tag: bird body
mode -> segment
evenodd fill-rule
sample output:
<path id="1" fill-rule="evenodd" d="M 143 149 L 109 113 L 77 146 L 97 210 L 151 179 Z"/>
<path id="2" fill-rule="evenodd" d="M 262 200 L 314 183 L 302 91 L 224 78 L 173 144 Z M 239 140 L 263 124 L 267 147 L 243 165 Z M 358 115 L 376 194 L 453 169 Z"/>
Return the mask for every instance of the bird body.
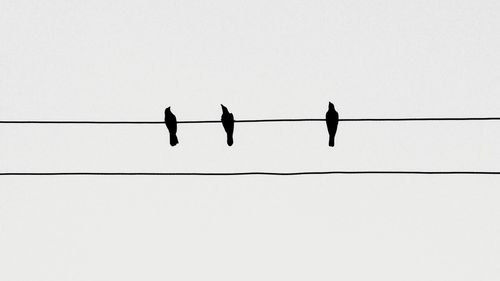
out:
<path id="1" fill-rule="evenodd" d="M 227 108 L 223 105 L 221 104 L 222 109 L 223 113 L 222 112 L 221 120 L 223 127 L 226 132 L 227 136 L 227 144 L 230 146 L 234 145 L 233 144 L 234 121 L 234 117 L 232 113 L 229 112 Z"/>
<path id="2" fill-rule="evenodd" d="M 178 139 L 176 135 L 177 131 L 177 120 L 175 115 L 171 112 L 170 107 L 168 107 L 165 111 L 165 123 L 170 135 L 170 146 L 174 146 L 178 144 Z"/>
<path id="3" fill-rule="evenodd" d="M 337 131 L 339 119 L 339 115 L 337 111 L 336 111 L 334 106 L 330 101 L 329 106 L 329 108 L 326 114 L 326 119 L 327 127 L 329 135 L 329 147 L 333 147 L 335 143 L 335 136 Z"/>

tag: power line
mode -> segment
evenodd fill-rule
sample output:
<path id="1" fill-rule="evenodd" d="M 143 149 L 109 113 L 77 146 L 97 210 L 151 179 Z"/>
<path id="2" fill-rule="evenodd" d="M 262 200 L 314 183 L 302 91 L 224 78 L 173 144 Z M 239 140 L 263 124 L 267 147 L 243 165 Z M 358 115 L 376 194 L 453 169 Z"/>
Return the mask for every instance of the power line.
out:
<path id="1" fill-rule="evenodd" d="M 341 122 L 400 122 L 425 121 L 429 122 L 436 121 L 500 121 L 500 117 L 417 117 L 413 118 L 409 117 L 410 118 L 342 118 L 338 120 Z M 145 125 L 164 124 L 164 121 L 102 121 L 80 120 L 0 120 L 0 124 L 89 124 L 104 125 L 108 124 L 141 125 Z M 327 120 L 320 118 L 284 118 L 282 119 L 243 119 L 233 121 L 236 123 L 258 123 L 271 122 L 275 123 L 280 122 L 324 122 Z M 193 124 L 216 123 L 221 123 L 221 120 L 185 120 L 183 121 L 177 121 L 178 124 Z"/>
<path id="2" fill-rule="evenodd" d="M 500 171 L 433 171 L 389 170 L 370 170 L 348 171 L 336 170 L 338 171 L 310 171 L 288 172 L 215 172 L 8 172 L 0 173 L 0 176 L 292 176 L 315 175 L 351 174 L 395 174 L 418 175 L 500 175 Z"/>

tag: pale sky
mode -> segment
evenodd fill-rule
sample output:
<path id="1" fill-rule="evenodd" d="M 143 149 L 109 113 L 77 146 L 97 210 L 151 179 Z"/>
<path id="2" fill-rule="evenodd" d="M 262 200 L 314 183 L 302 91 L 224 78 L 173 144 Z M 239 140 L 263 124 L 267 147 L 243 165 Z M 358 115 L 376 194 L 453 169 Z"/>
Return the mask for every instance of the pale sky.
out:
<path id="1" fill-rule="evenodd" d="M 178 120 L 219 119 L 221 102 L 239 119 L 278 118 L 323 118 L 331 100 L 343 118 L 500 116 L 500 3 L 496 1 L 124 1 L 0 1 L 0 120 L 163 120 L 164 107 L 171 106 Z M 133 177 L 67 177 L 63 178 L 0 177 L 0 280 L 400 280 L 500 280 L 500 204 L 499 176 L 334 175 L 279 178 L 267 177 Z M 221 124 L 179 125 L 179 146 L 168 146 L 168 133 L 164 125 L 116 126 L 0 124 L 0 172 L 199 172 L 363 170 L 500 170 L 500 121 L 472 122 L 408 123 L 340 123 L 335 149 L 328 147 L 328 135 L 324 123 L 235 124 L 235 145 L 228 149 Z"/>

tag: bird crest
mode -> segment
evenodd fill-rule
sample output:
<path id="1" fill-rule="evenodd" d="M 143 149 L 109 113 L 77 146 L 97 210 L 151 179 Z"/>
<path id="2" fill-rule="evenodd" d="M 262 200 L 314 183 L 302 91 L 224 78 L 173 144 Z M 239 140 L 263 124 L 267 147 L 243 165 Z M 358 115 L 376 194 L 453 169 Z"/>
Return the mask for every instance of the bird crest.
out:
<path id="1" fill-rule="evenodd" d="M 335 108 L 333 104 L 334 103 L 329 102 L 329 110 L 335 110 Z"/>
<path id="2" fill-rule="evenodd" d="M 223 113 L 229 113 L 228 109 L 222 104 L 221 105 Z"/>

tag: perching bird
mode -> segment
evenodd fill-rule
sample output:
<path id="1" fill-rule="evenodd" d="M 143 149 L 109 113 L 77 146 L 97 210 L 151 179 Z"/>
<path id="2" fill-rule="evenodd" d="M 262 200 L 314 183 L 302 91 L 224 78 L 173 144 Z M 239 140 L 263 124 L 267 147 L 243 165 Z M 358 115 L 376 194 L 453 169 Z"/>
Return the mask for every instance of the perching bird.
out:
<path id="1" fill-rule="evenodd" d="M 223 113 L 221 117 L 221 121 L 227 135 L 227 144 L 232 147 L 233 143 L 234 121 L 234 117 L 232 113 L 229 112 L 227 108 L 223 105 L 221 104 L 222 109 Z"/>
<path id="2" fill-rule="evenodd" d="M 178 139 L 176 135 L 177 131 L 177 120 L 174 114 L 171 111 L 169 106 L 165 111 L 165 123 L 169 131 L 170 137 L 170 146 L 174 146 L 178 144 Z"/>
<path id="3" fill-rule="evenodd" d="M 327 127 L 329 134 L 329 147 L 333 147 L 335 143 L 335 136 L 337 131 L 339 119 L 339 115 L 334 106 L 330 101 L 329 104 L 329 108 L 326 114 L 326 119 Z"/>

